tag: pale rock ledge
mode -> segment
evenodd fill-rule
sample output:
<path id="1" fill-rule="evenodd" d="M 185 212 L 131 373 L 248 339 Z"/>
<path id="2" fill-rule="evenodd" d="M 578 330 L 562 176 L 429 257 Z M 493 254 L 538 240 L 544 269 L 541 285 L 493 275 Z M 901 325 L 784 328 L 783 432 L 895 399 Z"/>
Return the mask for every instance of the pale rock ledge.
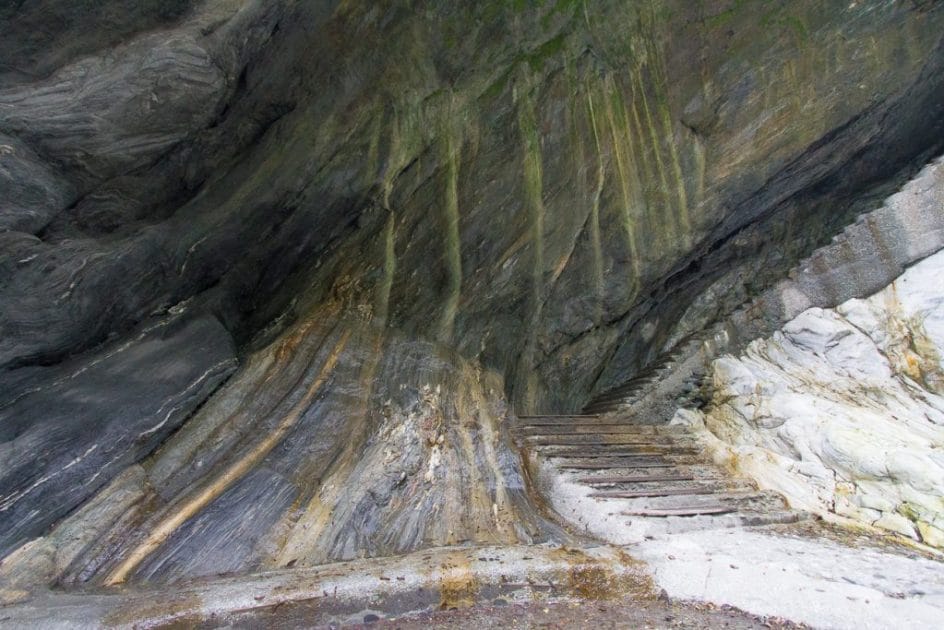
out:
<path id="1" fill-rule="evenodd" d="M 769 338 L 753 341 L 741 357 L 725 356 L 714 361 L 708 381 L 712 399 L 703 411 L 680 410 L 674 422 L 705 422 L 707 440 L 713 445 L 716 458 L 736 470 L 754 478 L 761 486 L 783 492 L 794 506 L 826 516 L 836 515 L 897 533 L 939 548 L 944 548 L 944 300 L 944 252 L 939 252 L 910 268 L 888 287 L 866 299 L 852 299 L 833 309 L 810 308 Z"/>

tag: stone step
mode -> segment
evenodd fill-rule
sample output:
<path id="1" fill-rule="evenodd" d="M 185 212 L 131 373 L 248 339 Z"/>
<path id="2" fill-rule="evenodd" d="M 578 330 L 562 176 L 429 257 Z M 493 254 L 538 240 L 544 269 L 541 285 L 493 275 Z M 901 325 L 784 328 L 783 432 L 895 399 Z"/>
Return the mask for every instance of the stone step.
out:
<path id="1" fill-rule="evenodd" d="M 704 452 L 703 447 L 697 443 L 657 443 L 638 441 L 613 441 L 597 439 L 584 441 L 572 440 L 536 440 L 532 441 L 516 440 L 518 444 L 527 448 L 543 451 L 553 450 L 568 451 L 583 449 L 590 451 L 623 450 L 646 451 L 664 453 L 675 452 L 689 454 L 695 454 Z"/>
<path id="2" fill-rule="evenodd" d="M 650 384 L 648 379 L 641 379 L 627 386 L 623 386 L 618 388 L 601 394 L 592 398 L 587 406 L 607 401 L 626 398 L 633 395 Z"/>
<path id="3" fill-rule="evenodd" d="M 595 398 L 588 402 L 585 408 L 585 410 L 591 407 L 596 407 L 603 406 L 608 403 L 623 401 L 635 397 L 637 394 L 637 390 L 633 390 L 617 395 L 613 395 L 599 398 Z M 591 412 L 599 415 L 603 415 L 598 412 Z"/>
<path id="4" fill-rule="evenodd" d="M 666 452 L 638 450 L 626 451 L 612 451 L 592 452 L 585 450 L 578 451 L 541 452 L 545 457 L 559 459 L 583 459 L 616 458 L 632 458 L 655 459 L 668 455 L 682 457 L 691 453 Z"/>
<path id="5" fill-rule="evenodd" d="M 694 476 L 697 481 L 712 482 L 718 481 L 722 483 L 730 479 L 714 466 L 701 461 L 691 463 L 680 463 L 674 462 L 673 470 L 667 471 L 645 471 L 624 473 L 620 471 L 604 470 L 597 472 L 580 473 L 582 477 L 589 479 L 612 477 L 629 477 L 640 474 L 647 475 L 653 474 L 666 475 L 679 475 Z M 578 483 L 577 478 L 571 478 L 572 482 Z M 563 461 L 557 467 L 564 468 Z"/>
<path id="6" fill-rule="evenodd" d="M 537 434 L 543 432 L 547 434 L 554 434 L 571 432 L 581 434 L 598 432 L 603 433 L 613 432 L 620 435 L 633 436 L 642 439 L 651 439 L 660 438 L 671 439 L 694 434 L 690 429 L 683 427 L 672 427 L 665 425 L 635 425 L 611 423 L 604 425 L 585 424 L 577 425 L 544 424 L 540 425 L 526 425 L 509 429 L 515 434 Z"/>
<path id="7" fill-rule="evenodd" d="M 621 402 L 619 403 L 609 403 L 602 405 L 596 405 L 588 408 L 588 411 L 592 411 L 603 414 L 606 413 L 617 413 L 615 412 L 625 413 L 626 409 L 629 405 L 629 402 Z"/>
<path id="8" fill-rule="evenodd" d="M 584 444 L 577 446 L 563 446 L 559 444 L 546 444 L 534 448 L 545 457 L 553 457 L 559 455 L 579 457 L 581 453 L 590 456 L 610 455 L 614 456 L 629 455 L 697 455 L 702 450 L 684 446 L 640 444 L 641 445 L 617 444 L 606 444 L 594 446 L 588 446 Z"/>
<path id="9" fill-rule="evenodd" d="M 518 431 L 533 430 L 574 430 L 578 429 L 593 430 L 603 430 L 632 431 L 634 426 L 628 423 L 622 422 L 611 422 L 580 422 L 526 423 L 521 423 L 515 426 L 514 430 Z"/>
<path id="10" fill-rule="evenodd" d="M 531 420 L 550 419 L 577 418 L 583 419 L 592 418 L 598 418 L 599 414 L 569 414 L 547 415 L 549 414 L 541 415 L 516 415 L 520 419 L 527 419 Z"/>
<path id="11" fill-rule="evenodd" d="M 670 432 L 676 430 L 683 430 L 687 428 L 663 423 L 659 424 L 646 424 L 635 421 L 624 420 L 607 416 L 593 417 L 564 421 L 555 419 L 543 420 L 529 419 L 525 421 L 514 422 L 510 423 L 516 427 L 561 427 L 584 426 L 616 426 L 639 430 L 663 429 Z"/>
<path id="12" fill-rule="evenodd" d="M 629 439 L 612 436 L 587 435 L 575 436 L 547 436 L 543 435 L 515 439 L 516 442 L 529 448 L 559 447 L 564 448 L 595 447 L 600 448 L 649 448 L 665 450 L 679 449 L 684 450 L 696 450 L 700 452 L 703 448 L 701 443 L 692 439 L 664 440 L 646 440 L 633 438 Z"/>
<path id="13" fill-rule="evenodd" d="M 547 456 L 548 460 L 552 461 L 556 466 L 561 467 L 566 463 L 588 463 L 595 464 L 603 462 L 616 464 L 631 465 L 635 463 L 663 463 L 678 466 L 696 465 L 702 462 L 698 459 L 688 456 L 664 454 L 646 454 L 626 454 L 616 455 L 606 454 L 590 455 L 568 454 Z"/>
<path id="14" fill-rule="evenodd" d="M 555 428 L 535 428 L 522 431 L 512 431 L 513 435 L 524 438 L 547 437 L 571 437 L 575 438 L 596 436 L 614 439 L 664 441 L 691 440 L 696 439 L 696 434 L 692 431 L 665 432 L 661 431 L 619 430 L 606 429 L 598 430 L 591 428 L 574 430 L 570 429 L 566 430 Z"/>
<path id="15" fill-rule="evenodd" d="M 607 426 L 585 426 L 559 427 L 542 426 L 517 428 L 513 429 L 516 434 L 524 436 L 549 435 L 614 435 L 637 436 L 641 439 L 672 439 L 673 435 L 681 436 L 686 434 L 681 432 L 671 435 L 640 431 L 626 425 L 622 426 L 615 425 Z"/>
<path id="16" fill-rule="evenodd" d="M 659 509 L 649 510 L 644 509 L 624 511 L 620 513 L 626 516 L 668 519 L 676 521 L 677 525 L 670 527 L 667 533 L 681 533 L 689 531 L 714 529 L 766 526 L 767 525 L 796 523 L 811 518 L 808 513 L 792 510 L 780 510 L 760 512 L 735 510 L 728 506 L 719 506 L 709 507 L 697 506 L 689 510 L 684 508 Z"/>
<path id="17" fill-rule="evenodd" d="M 696 443 L 689 441 L 681 444 L 674 442 L 660 444 L 645 440 L 631 439 L 625 439 L 617 436 L 611 437 L 591 435 L 587 436 L 529 436 L 520 440 L 527 446 L 533 447 L 550 446 L 572 446 L 576 447 L 583 446 L 588 447 L 601 446 L 646 447 L 665 449 L 671 449 L 692 450 Z"/>
<path id="18" fill-rule="evenodd" d="M 691 495 L 682 499 L 678 496 L 646 497 L 627 499 L 636 502 L 631 507 L 661 509 L 668 509 L 678 507 L 680 503 L 685 506 L 715 505 L 730 506 L 740 511 L 765 512 L 785 509 L 786 505 L 782 497 L 772 493 L 752 489 L 748 490 L 728 492 L 724 491 L 707 495 Z"/>
<path id="19" fill-rule="evenodd" d="M 635 387 L 620 391 L 616 391 L 602 395 L 591 400 L 590 405 L 597 405 L 610 402 L 627 400 L 633 397 L 642 390 L 646 389 L 646 386 L 651 385 L 653 381 L 647 380 L 646 382 L 640 383 L 640 387 Z"/>

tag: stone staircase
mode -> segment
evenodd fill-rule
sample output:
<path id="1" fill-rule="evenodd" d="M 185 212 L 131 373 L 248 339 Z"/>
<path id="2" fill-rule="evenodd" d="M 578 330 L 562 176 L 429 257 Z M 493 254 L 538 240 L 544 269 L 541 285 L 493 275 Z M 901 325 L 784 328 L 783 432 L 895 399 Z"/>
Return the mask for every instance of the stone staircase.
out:
<path id="1" fill-rule="evenodd" d="M 647 399 L 654 401 L 665 401 L 668 405 L 666 413 L 674 411 L 679 405 L 680 399 L 688 396 L 697 389 L 703 374 L 703 361 L 691 361 L 692 356 L 700 358 L 699 351 L 705 343 L 705 335 L 694 335 L 679 343 L 670 350 L 659 357 L 633 378 L 594 397 L 585 407 L 583 413 L 588 414 L 606 414 L 632 408 Z M 655 423 L 661 423 L 671 419 L 664 414 L 657 414 L 650 411 L 636 416 L 650 418 Z"/>
<path id="2" fill-rule="evenodd" d="M 851 298 L 867 296 L 893 281 L 905 268 L 944 247 L 944 213 L 927 212 L 927 207 L 939 207 L 944 187 L 944 160 L 943 156 L 930 163 L 878 208 L 856 218 L 828 243 L 800 261 L 781 280 L 706 329 L 686 337 L 659 356 L 632 379 L 596 394 L 579 416 L 521 416 L 513 431 L 517 442 L 536 469 L 538 482 L 556 510 L 569 521 L 613 542 L 629 542 L 642 536 L 705 528 L 745 526 L 794 522 L 808 516 L 790 509 L 779 494 L 757 490 L 751 481 L 731 476 L 711 461 L 693 428 L 668 424 L 677 409 L 695 402 L 711 361 L 722 353 L 736 353 L 754 339 L 768 335 L 809 307 L 834 307 Z"/>
<path id="3" fill-rule="evenodd" d="M 940 207 L 944 194 L 944 160 L 943 156 L 934 160 L 874 210 L 860 215 L 831 238 L 831 242 L 815 250 L 784 274 L 783 278 L 758 296 L 744 303 L 707 329 L 689 336 L 666 351 L 630 380 L 597 394 L 583 409 L 586 414 L 625 413 L 635 418 L 634 423 L 658 424 L 669 421 L 677 408 L 687 402 L 702 380 L 711 361 L 721 354 L 738 352 L 754 339 L 768 336 L 809 307 L 833 308 L 849 299 L 868 296 L 889 284 L 911 265 L 944 248 L 944 212 L 927 212 L 928 207 Z"/>
<path id="4" fill-rule="evenodd" d="M 694 430 L 683 426 L 632 424 L 624 416 L 588 414 L 575 416 L 521 416 L 513 430 L 516 442 L 540 471 L 540 485 L 558 512 L 573 523 L 591 533 L 616 543 L 628 543 L 649 535 L 722 527 L 739 527 L 795 522 L 806 517 L 804 513 L 791 510 L 779 494 L 760 490 L 748 480 L 731 476 L 711 461 Z"/>

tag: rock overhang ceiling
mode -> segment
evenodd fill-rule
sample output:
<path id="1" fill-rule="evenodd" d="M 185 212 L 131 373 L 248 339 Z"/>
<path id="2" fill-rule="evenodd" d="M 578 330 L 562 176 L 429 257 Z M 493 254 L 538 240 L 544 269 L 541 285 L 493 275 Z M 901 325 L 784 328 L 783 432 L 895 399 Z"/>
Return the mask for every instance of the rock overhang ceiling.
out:
<path id="1" fill-rule="evenodd" d="M 630 377 L 682 332 L 675 322 L 710 323 L 763 289 L 944 145 L 944 13 L 939 5 L 685 2 L 412 3 L 231 1 L 104 3 L 93 21 L 79 4 L 46 0 L 0 13 L 5 36 L 0 101 L 0 402 L 4 554 L 41 535 L 50 559 L 41 575 L 65 582 L 180 579 L 201 571 L 243 571 L 465 542 L 525 542 L 563 536 L 528 489 L 527 471 L 501 434 L 507 411 L 576 410 L 593 394 Z M 689 308 L 709 285 L 718 293 L 706 305 Z"/>

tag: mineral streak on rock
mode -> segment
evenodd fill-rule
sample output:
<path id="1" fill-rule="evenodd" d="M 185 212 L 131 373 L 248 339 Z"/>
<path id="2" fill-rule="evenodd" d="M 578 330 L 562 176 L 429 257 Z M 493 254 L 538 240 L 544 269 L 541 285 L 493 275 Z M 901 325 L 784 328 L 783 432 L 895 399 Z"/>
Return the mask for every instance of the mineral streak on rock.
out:
<path id="1" fill-rule="evenodd" d="M 42 368 L 43 379 L 12 383 L 5 391 L 6 399 L 0 410 L 3 443 L 0 460 L 0 508 L 4 524 L 0 538 L 0 552 L 5 553 L 35 536 L 89 498 L 115 475 L 160 445 L 235 368 L 234 350 L 228 334 L 214 318 L 201 318 L 185 323 L 165 321 L 123 343 L 107 346 L 95 358 L 67 362 L 57 366 Z"/>
<path id="2" fill-rule="evenodd" d="M 99 511 L 81 511 L 54 530 L 48 540 L 57 546 L 59 532 L 97 530 L 94 541 L 59 565 L 59 580 L 119 583 L 128 579 L 171 582 L 197 576 L 270 567 L 300 567 L 368 555 L 401 553 L 422 547 L 464 543 L 510 544 L 539 541 L 558 531 L 529 508 L 517 460 L 503 440 L 500 423 L 507 412 L 500 398 L 501 382 L 496 374 L 487 374 L 429 342 L 408 341 L 363 321 L 339 319 L 337 311 L 320 309 L 291 327 L 264 349 L 249 356 L 238 373 L 197 414 L 154 455 L 112 483 L 91 502 L 103 505 L 121 502 L 130 481 L 137 495 L 130 517 L 107 521 Z"/>

